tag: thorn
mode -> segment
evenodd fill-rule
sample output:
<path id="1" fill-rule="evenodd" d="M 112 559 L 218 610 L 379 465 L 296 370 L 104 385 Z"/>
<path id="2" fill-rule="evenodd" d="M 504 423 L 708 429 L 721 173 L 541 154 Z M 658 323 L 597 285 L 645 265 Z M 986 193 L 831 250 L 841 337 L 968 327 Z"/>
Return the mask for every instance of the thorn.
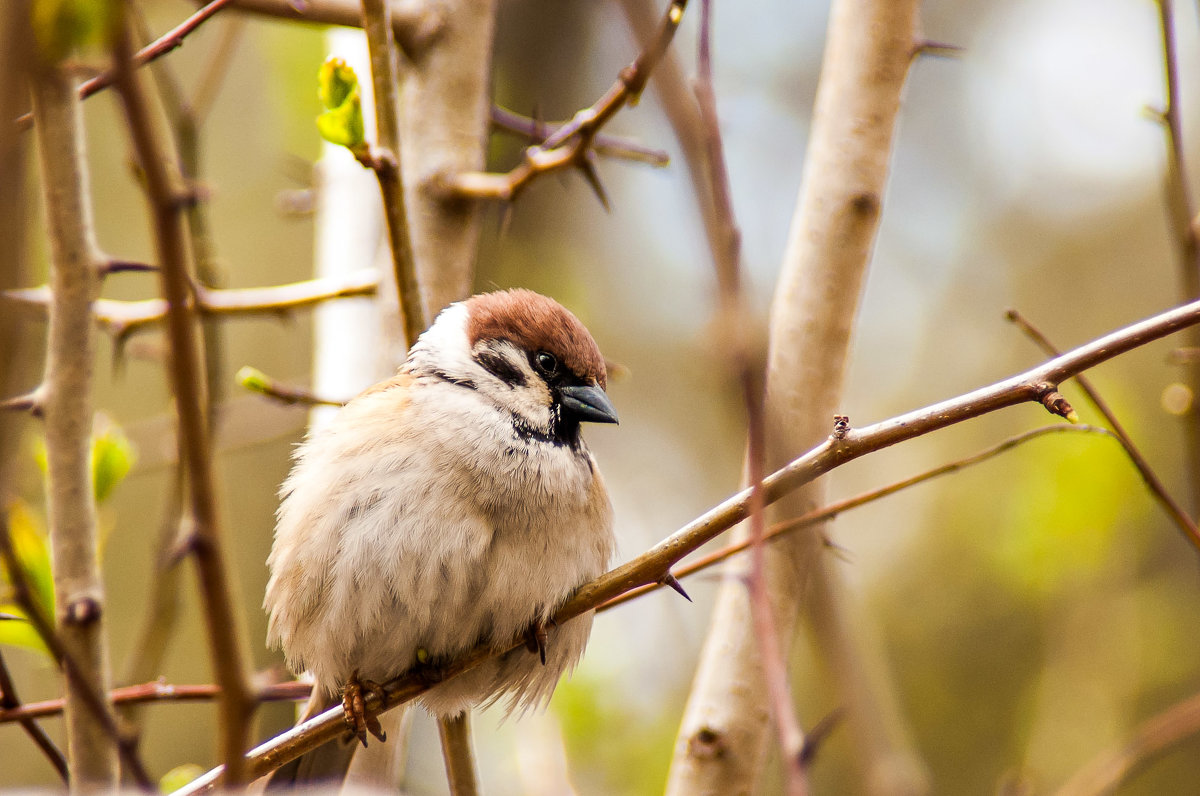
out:
<path id="1" fill-rule="evenodd" d="M 689 602 L 692 602 L 692 600 L 678 579 L 672 574 L 669 570 L 659 583 L 668 586 L 675 591 Z"/>
<path id="2" fill-rule="evenodd" d="M 44 410 L 44 387 L 40 386 L 25 394 L 17 396 L 0 401 L 0 410 L 25 411 L 35 418 L 43 418 Z"/>
<path id="3" fill-rule="evenodd" d="M 802 766 L 806 767 L 812 762 L 820 748 L 832 732 L 841 722 L 845 710 L 839 707 L 832 711 L 816 723 L 806 736 L 799 754 L 799 759 Z"/>
<path id="4" fill-rule="evenodd" d="M 961 46 L 952 44 L 928 40 L 921 40 L 916 43 L 913 52 L 914 57 L 924 56 L 948 58 L 958 58 L 965 52 L 965 48 Z"/>
<path id="5" fill-rule="evenodd" d="M 589 150 L 584 154 L 583 158 L 577 161 L 577 166 L 585 178 L 606 211 L 611 213 L 611 206 L 606 192 L 595 166 L 595 154 Z"/>

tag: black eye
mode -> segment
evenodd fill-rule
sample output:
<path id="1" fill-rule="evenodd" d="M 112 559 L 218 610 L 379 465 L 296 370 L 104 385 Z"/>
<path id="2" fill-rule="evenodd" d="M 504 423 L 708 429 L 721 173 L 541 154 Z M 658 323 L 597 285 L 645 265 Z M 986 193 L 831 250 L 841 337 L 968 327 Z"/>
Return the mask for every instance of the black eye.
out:
<path id="1" fill-rule="evenodd" d="M 553 374 L 558 368 L 559 363 L 556 357 L 547 351 L 539 351 L 534 356 L 534 365 L 542 374 Z"/>

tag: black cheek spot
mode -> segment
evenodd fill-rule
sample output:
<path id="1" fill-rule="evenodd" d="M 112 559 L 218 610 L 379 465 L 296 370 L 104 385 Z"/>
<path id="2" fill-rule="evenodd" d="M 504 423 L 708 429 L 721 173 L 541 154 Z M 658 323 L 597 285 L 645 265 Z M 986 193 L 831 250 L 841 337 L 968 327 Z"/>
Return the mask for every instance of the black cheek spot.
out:
<path id="1" fill-rule="evenodd" d="M 502 381 L 512 387 L 526 387 L 526 378 L 524 373 L 504 357 L 494 352 L 485 349 L 475 354 L 475 360 L 486 370 L 494 375 Z"/>

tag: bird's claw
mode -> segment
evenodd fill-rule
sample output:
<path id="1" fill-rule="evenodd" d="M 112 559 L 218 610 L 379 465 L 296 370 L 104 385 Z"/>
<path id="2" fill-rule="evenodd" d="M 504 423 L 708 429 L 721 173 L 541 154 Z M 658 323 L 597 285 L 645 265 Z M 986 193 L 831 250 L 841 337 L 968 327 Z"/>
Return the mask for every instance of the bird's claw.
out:
<path id="1" fill-rule="evenodd" d="M 343 688 L 342 701 L 345 722 L 364 747 L 367 747 L 367 736 L 368 732 L 381 742 L 386 742 L 386 736 L 377 717 L 368 713 L 365 694 L 372 694 L 382 702 L 384 695 L 382 687 L 372 680 L 360 679 L 356 670 Z"/>
<path id="2" fill-rule="evenodd" d="M 531 652 L 538 652 L 542 666 L 546 664 L 546 652 L 548 636 L 548 622 L 539 619 L 535 621 L 526 632 L 525 643 L 526 649 Z"/>

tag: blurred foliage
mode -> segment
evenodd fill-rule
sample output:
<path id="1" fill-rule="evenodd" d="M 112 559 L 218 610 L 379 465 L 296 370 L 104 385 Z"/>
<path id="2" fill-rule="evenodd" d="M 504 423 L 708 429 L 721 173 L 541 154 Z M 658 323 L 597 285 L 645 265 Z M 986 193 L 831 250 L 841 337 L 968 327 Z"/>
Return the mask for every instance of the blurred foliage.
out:
<path id="1" fill-rule="evenodd" d="M 43 617 L 52 618 L 56 616 L 54 587 L 48 536 L 45 523 L 23 500 L 15 499 L 8 506 L 8 530 L 21 571 L 32 589 L 32 596 Z M 136 459 L 134 448 L 122 429 L 102 415 L 97 415 L 90 453 L 94 498 L 98 504 L 106 501 L 131 470 Z M 0 645 L 20 647 L 49 655 L 49 651 L 27 619 L 28 614 L 18 605 L 12 602 L 10 578 L 6 570 L 0 584 L 0 613 L 13 616 L 0 622 Z M 47 467 L 44 442 L 35 451 L 34 458 L 45 479 Z M 106 535 L 101 533 L 101 546 Z"/>
<path id="2" fill-rule="evenodd" d="M 118 12 L 119 4 L 114 0 L 34 0 L 31 8 L 34 35 L 43 57 L 48 61 L 57 62 L 78 50 L 102 44 L 109 29 L 112 16 Z"/>
<path id="3" fill-rule="evenodd" d="M 188 784 L 204 773 L 205 769 L 195 764 L 189 763 L 174 767 L 161 777 L 158 783 L 160 793 L 171 793 Z"/>

